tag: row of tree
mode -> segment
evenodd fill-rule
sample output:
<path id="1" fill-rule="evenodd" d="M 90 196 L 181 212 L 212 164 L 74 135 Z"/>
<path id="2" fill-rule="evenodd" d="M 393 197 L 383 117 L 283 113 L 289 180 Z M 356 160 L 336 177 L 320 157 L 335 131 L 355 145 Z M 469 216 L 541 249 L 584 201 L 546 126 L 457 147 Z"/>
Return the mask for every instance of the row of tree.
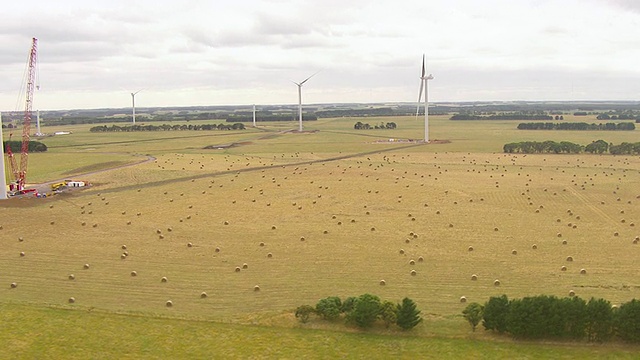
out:
<path id="1" fill-rule="evenodd" d="M 640 301 L 634 299 L 615 308 L 608 300 L 592 298 L 588 301 L 577 297 L 571 297 L 559 298 L 554 296 L 542 295 L 511 300 L 505 295 L 498 297 L 492 297 L 483 305 L 472 303 L 463 311 L 463 316 L 470 324 L 474 330 L 481 320 L 485 330 L 508 334 L 517 339 L 586 340 L 590 342 L 603 342 L 618 338 L 626 342 L 640 343 Z"/>
<path id="2" fill-rule="evenodd" d="M 513 143 L 508 143 L 503 146 L 503 152 L 508 153 L 518 153 L 533 154 L 552 153 L 559 154 L 564 153 L 571 154 L 575 154 L 583 152 L 600 154 L 607 153 L 614 155 L 629 155 L 640 154 L 640 142 L 634 143 L 624 142 L 618 145 L 601 140 L 595 141 L 588 145 L 584 146 L 566 141 L 557 142 L 549 140 L 544 142 L 528 141 Z"/>
<path id="3" fill-rule="evenodd" d="M 401 303 L 397 304 L 390 301 L 382 301 L 378 296 L 369 294 L 364 294 L 358 297 L 349 297 L 342 301 L 339 297 L 333 296 L 319 300 L 315 307 L 308 305 L 302 305 L 297 308 L 294 315 L 303 323 L 307 322 L 312 314 L 330 321 L 334 321 L 343 317 L 346 323 L 355 325 L 361 328 L 368 328 L 374 325 L 378 321 L 383 322 L 387 328 L 394 324 L 404 330 L 410 330 L 422 321 L 420 313 L 414 301 L 408 298 L 404 298 Z"/>
<path id="4" fill-rule="evenodd" d="M 2 148 L 6 150 L 8 145 L 13 153 L 21 153 L 22 141 L 15 141 L 3 141 Z M 47 151 L 47 147 L 44 143 L 37 141 L 29 141 L 28 150 L 30 152 L 43 152 Z"/>
<path id="5" fill-rule="evenodd" d="M 517 112 L 515 113 L 504 113 L 487 115 L 467 114 L 462 113 L 453 115 L 449 120 L 552 120 L 555 118 L 553 116 L 544 114 L 529 114 Z M 556 116 L 556 120 L 563 120 L 563 116 Z"/>
<path id="6" fill-rule="evenodd" d="M 573 122 L 561 123 L 547 123 L 520 123 L 517 128 L 520 130 L 606 130 L 613 131 L 617 130 L 624 131 L 630 131 L 635 130 L 635 124 L 632 122 L 612 123 L 614 122 L 596 124 L 596 123 Z"/>
<path id="7" fill-rule="evenodd" d="M 256 122 L 263 122 L 286 121 L 299 121 L 298 114 L 290 113 L 285 113 L 281 114 L 256 114 Z M 226 120 L 226 122 L 253 122 L 253 114 L 241 114 L 237 115 L 229 115 Z M 319 117 L 313 113 L 303 113 L 303 121 L 316 121 Z"/>
<path id="8" fill-rule="evenodd" d="M 394 122 L 390 122 L 386 123 L 382 122 L 373 126 L 367 123 L 363 123 L 359 121 L 354 124 L 354 129 L 359 130 L 380 129 L 396 129 L 398 125 Z"/>
<path id="9" fill-rule="evenodd" d="M 115 124 L 110 126 L 105 125 L 97 126 L 90 128 L 90 132 L 129 132 L 152 131 L 199 131 L 222 130 L 244 130 L 245 128 L 244 124 L 240 123 L 235 123 L 231 125 L 221 123 L 219 124 L 207 124 L 195 125 L 191 124 L 173 125 L 166 124 L 158 125 L 147 124 L 143 125 L 130 125 L 120 126 Z"/>

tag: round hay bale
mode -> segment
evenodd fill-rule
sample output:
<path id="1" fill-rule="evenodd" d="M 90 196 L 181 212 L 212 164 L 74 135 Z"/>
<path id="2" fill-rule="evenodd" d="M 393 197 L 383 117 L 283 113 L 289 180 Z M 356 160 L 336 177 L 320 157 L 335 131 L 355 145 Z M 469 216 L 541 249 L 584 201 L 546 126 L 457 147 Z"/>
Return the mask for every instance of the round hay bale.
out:
<path id="1" fill-rule="evenodd" d="M 224 221 L 223 225 L 224 224 L 225 225 L 229 225 L 229 221 Z"/>
<path id="2" fill-rule="evenodd" d="M 75 275 L 74 274 L 70 274 L 68 277 L 69 280 L 74 280 L 75 279 Z"/>
<path id="3" fill-rule="evenodd" d="M 570 290 L 569 293 L 569 297 L 574 297 L 575 295 L 575 294 L 574 290 Z"/>
<path id="4" fill-rule="evenodd" d="M 460 303 L 465 303 L 467 302 L 467 298 L 465 296 L 461 296 L 460 299 Z"/>
<path id="5" fill-rule="evenodd" d="M 562 245 L 567 245 L 568 243 L 568 241 L 567 240 L 563 240 L 562 243 Z"/>
<path id="6" fill-rule="evenodd" d="M 533 244 L 532 247 L 533 250 L 535 250 L 539 247 L 535 244 Z"/>
<path id="7" fill-rule="evenodd" d="M 380 280 L 379 284 L 382 286 L 386 285 L 386 281 L 384 280 Z"/>
<path id="8" fill-rule="evenodd" d="M 619 236 L 619 233 L 618 232 L 614 232 L 613 236 L 614 234 L 614 238 L 615 237 Z"/>
<path id="9" fill-rule="evenodd" d="M 260 291 L 260 286 L 259 285 L 255 285 L 254 288 L 254 290 L 255 292 Z"/>
<path id="10" fill-rule="evenodd" d="M 328 234 L 328 230 L 324 230 L 323 233 L 324 234 Z"/>
<path id="11" fill-rule="evenodd" d="M 133 277 L 137 276 L 137 272 L 135 271 L 131 271 L 130 275 Z"/>
<path id="12" fill-rule="evenodd" d="M 369 230 L 374 231 L 376 230 L 375 227 L 373 227 Z"/>
<path id="13" fill-rule="evenodd" d="M 421 255 L 418 259 L 418 262 L 423 262 L 424 260 L 424 259 Z"/>
<path id="14" fill-rule="evenodd" d="M 469 246 L 468 249 L 469 252 L 474 251 L 474 247 L 473 246 Z"/>
<path id="15" fill-rule="evenodd" d="M 187 246 L 189 248 L 193 247 L 193 245 L 190 241 L 189 243 L 188 241 Z"/>
<path id="16" fill-rule="evenodd" d="M 563 236 L 562 235 L 561 233 L 557 233 L 557 237 L 559 238 Z"/>
<path id="17" fill-rule="evenodd" d="M 415 265 L 415 262 L 412 258 L 409 262 L 410 265 Z"/>
<path id="18" fill-rule="evenodd" d="M 301 238 L 300 236 L 300 241 L 305 241 L 305 237 L 303 235 Z"/>
<path id="19" fill-rule="evenodd" d="M 97 222 L 96 224 L 95 222 L 92 226 L 95 228 L 98 226 Z"/>
<path id="20" fill-rule="evenodd" d="M 160 234 L 159 237 L 159 239 L 163 239 L 166 237 L 162 234 Z"/>
<path id="21" fill-rule="evenodd" d="M 89 269 L 90 265 L 87 263 L 86 262 L 83 266 L 84 269 Z"/>
<path id="22" fill-rule="evenodd" d="M 20 252 L 20 257 L 24 257 L 25 256 L 25 252 Z"/>
<path id="23" fill-rule="evenodd" d="M 587 273 L 586 269 L 582 268 L 580 271 L 580 274 L 585 275 Z"/>
<path id="24" fill-rule="evenodd" d="M 267 256 L 268 258 L 272 258 L 273 257 L 272 253 L 268 253 Z"/>
<path id="25" fill-rule="evenodd" d="M 565 266 L 561 266 L 560 270 L 562 271 L 566 271 L 567 269 L 567 267 Z"/>
<path id="26" fill-rule="evenodd" d="M 173 302 L 171 300 L 167 300 L 165 304 L 167 308 L 168 307 L 172 307 L 173 306 Z"/>
<path id="27" fill-rule="evenodd" d="M 207 298 L 207 296 L 208 296 L 206 292 L 203 291 L 202 293 L 201 291 L 200 298 Z"/>
<path id="28" fill-rule="evenodd" d="M 75 303 L 75 299 L 74 297 L 70 297 L 68 300 L 68 303 L 72 304 Z"/>
<path id="29" fill-rule="evenodd" d="M 240 272 L 241 270 L 241 268 L 240 267 L 236 267 L 235 270 L 235 272 Z"/>
<path id="30" fill-rule="evenodd" d="M 274 230 L 278 228 L 274 225 L 272 225 L 271 229 Z"/>
<path id="31" fill-rule="evenodd" d="M 513 255 L 517 255 L 517 250 L 513 249 L 515 250 L 512 250 L 511 254 Z"/>
<path id="32" fill-rule="evenodd" d="M 405 253 L 404 249 L 400 249 L 399 252 L 401 254 L 405 254 Z"/>
<path id="33" fill-rule="evenodd" d="M 265 243 L 264 242 L 260 242 L 259 245 L 260 247 L 264 247 L 265 245 Z"/>
<path id="34" fill-rule="evenodd" d="M 567 256 L 566 261 L 571 262 L 574 260 L 572 256 Z"/>
<path id="35" fill-rule="evenodd" d="M 19 237 L 18 240 L 19 242 L 23 242 L 24 240 L 24 238 L 23 237 Z"/>
<path id="36" fill-rule="evenodd" d="M 405 239 L 405 243 L 409 244 L 411 241 L 410 239 Z"/>
<path id="37" fill-rule="evenodd" d="M 12 282 L 10 285 L 11 288 L 16 288 L 18 286 L 16 282 Z"/>
<path id="38" fill-rule="evenodd" d="M 122 257 L 120 258 L 124 260 L 125 258 L 126 260 L 127 255 L 123 253 L 123 255 L 122 253 L 120 257 Z"/>
<path id="39" fill-rule="evenodd" d="M 476 274 L 472 274 L 471 279 L 473 281 L 477 281 L 478 277 Z"/>
<path id="40" fill-rule="evenodd" d="M 418 273 L 414 270 L 411 270 L 410 274 L 413 276 L 414 276 Z"/>
<path id="41" fill-rule="evenodd" d="M 449 228 L 453 228 L 454 226 L 454 225 L 450 223 L 448 226 Z"/>
<path id="42" fill-rule="evenodd" d="M 499 231 L 499 229 L 500 228 L 496 227 L 495 226 L 494 231 L 498 232 L 496 231 Z"/>
<path id="43" fill-rule="evenodd" d="M 162 277 L 161 280 L 162 283 L 166 283 L 168 281 L 167 277 Z"/>
<path id="44" fill-rule="evenodd" d="M 494 286 L 500 286 L 501 284 L 501 283 L 497 278 L 494 282 Z"/>
<path id="45" fill-rule="evenodd" d="M 51 221 L 50 224 L 50 225 L 54 225 L 55 223 L 55 221 Z"/>
<path id="46" fill-rule="evenodd" d="M 220 248 L 218 247 L 217 246 L 215 250 L 213 250 L 217 253 L 220 252 Z"/>
<path id="47" fill-rule="evenodd" d="M 122 245 L 121 248 L 122 250 L 126 250 L 127 248 L 127 246 L 126 245 Z"/>
<path id="48" fill-rule="evenodd" d="M 248 265 L 249 264 L 245 263 L 242 265 L 242 269 L 248 269 Z"/>

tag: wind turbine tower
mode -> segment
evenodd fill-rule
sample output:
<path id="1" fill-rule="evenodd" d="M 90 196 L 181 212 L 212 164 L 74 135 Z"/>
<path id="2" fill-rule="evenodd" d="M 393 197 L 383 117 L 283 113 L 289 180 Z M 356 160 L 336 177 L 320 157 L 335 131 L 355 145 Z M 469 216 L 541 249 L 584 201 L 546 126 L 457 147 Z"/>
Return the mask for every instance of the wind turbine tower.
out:
<path id="1" fill-rule="evenodd" d="M 426 75 L 425 56 L 423 53 L 421 76 L 420 79 L 421 79 L 420 92 L 419 91 L 418 104 L 416 114 L 416 119 L 418 116 L 423 89 L 424 89 L 425 98 L 424 99 L 425 126 L 424 131 L 424 142 L 428 144 L 429 140 L 428 103 L 428 81 L 434 78 L 432 74 Z"/>
<path id="2" fill-rule="evenodd" d="M 256 107 L 254 103 L 253 108 L 253 127 L 256 127 Z"/>
<path id="3" fill-rule="evenodd" d="M 302 90 L 302 85 L 306 82 L 311 78 L 317 74 L 317 72 L 315 73 L 299 83 L 293 82 L 298 86 L 299 104 L 298 108 L 299 116 L 299 132 L 303 132 L 302 120 L 303 122 L 302 109 L 302 93 L 301 88 Z"/>
<path id="4" fill-rule="evenodd" d="M 7 200 L 7 187 L 5 173 L 4 155 L 3 140 L 1 125 L 2 123 L 2 117 L 0 113 L 0 200 Z"/>
<path id="5" fill-rule="evenodd" d="M 132 101 L 132 123 L 135 124 L 135 114 L 136 116 L 135 109 L 135 95 L 141 91 L 143 89 L 136 91 L 138 92 L 131 93 Z"/>
<path id="6" fill-rule="evenodd" d="M 34 135 L 38 136 L 42 136 L 40 125 L 40 113 L 38 109 L 37 112 L 36 134 Z"/>

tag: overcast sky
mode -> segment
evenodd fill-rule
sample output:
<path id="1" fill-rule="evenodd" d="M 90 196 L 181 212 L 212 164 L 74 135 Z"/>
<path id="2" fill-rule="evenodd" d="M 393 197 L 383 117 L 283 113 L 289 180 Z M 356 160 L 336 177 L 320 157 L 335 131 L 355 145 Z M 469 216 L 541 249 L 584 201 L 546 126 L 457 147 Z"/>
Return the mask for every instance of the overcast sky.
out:
<path id="1" fill-rule="evenodd" d="M 0 111 L 24 109 L 24 75 L 32 36 L 39 38 L 39 90 L 35 94 L 34 109 L 116 108 L 132 106 L 130 92 L 142 90 L 136 97 L 136 106 L 240 105 L 245 104 L 297 104 L 297 88 L 291 81 L 300 81 L 317 71 L 321 71 L 303 86 L 304 103 L 417 101 L 422 53 L 428 56 L 428 70 L 435 78 L 428 83 L 431 102 L 505 100 L 640 100 L 640 1 L 630 0 L 378 0 L 322 0 L 314 1 L 278 0 L 211 0 L 172 1 L 142 0 L 78 1 L 70 0 L 34 0 L 4 2 L 0 29 Z"/>

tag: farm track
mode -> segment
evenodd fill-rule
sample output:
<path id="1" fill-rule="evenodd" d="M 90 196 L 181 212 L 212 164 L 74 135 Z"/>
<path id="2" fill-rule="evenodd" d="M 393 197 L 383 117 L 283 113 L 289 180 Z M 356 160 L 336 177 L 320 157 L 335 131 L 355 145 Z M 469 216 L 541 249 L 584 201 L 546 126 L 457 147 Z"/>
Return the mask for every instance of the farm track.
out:
<path id="1" fill-rule="evenodd" d="M 409 145 L 401 146 L 380 150 L 370 151 L 345 155 L 316 160 L 304 161 L 286 164 L 271 165 L 258 167 L 254 167 L 237 170 L 227 170 L 223 171 L 209 172 L 202 174 L 186 176 L 176 178 L 157 181 L 144 184 L 130 185 L 101 190 L 100 193 L 110 193 L 135 189 L 143 187 L 153 187 L 182 182 L 197 179 L 207 178 L 231 174 L 244 173 L 264 170 L 278 168 L 285 166 L 298 166 L 315 164 L 320 163 L 325 163 L 376 154 L 411 148 L 423 145 L 422 143 L 415 143 Z M 114 169 L 106 169 L 97 172 L 110 171 Z"/>
<path id="2" fill-rule="evenodd" d="M 588 200 L 585 196 L 581 194 L 573 188 L 569 187 L 569 191 L 587 207 L 593 211 L 595 213 L 604 219 L 608 221 L 613 225 L 617 225 L 617 221 L 612 218 L 611 216 L 595 206 L 590 202 Z"/>

